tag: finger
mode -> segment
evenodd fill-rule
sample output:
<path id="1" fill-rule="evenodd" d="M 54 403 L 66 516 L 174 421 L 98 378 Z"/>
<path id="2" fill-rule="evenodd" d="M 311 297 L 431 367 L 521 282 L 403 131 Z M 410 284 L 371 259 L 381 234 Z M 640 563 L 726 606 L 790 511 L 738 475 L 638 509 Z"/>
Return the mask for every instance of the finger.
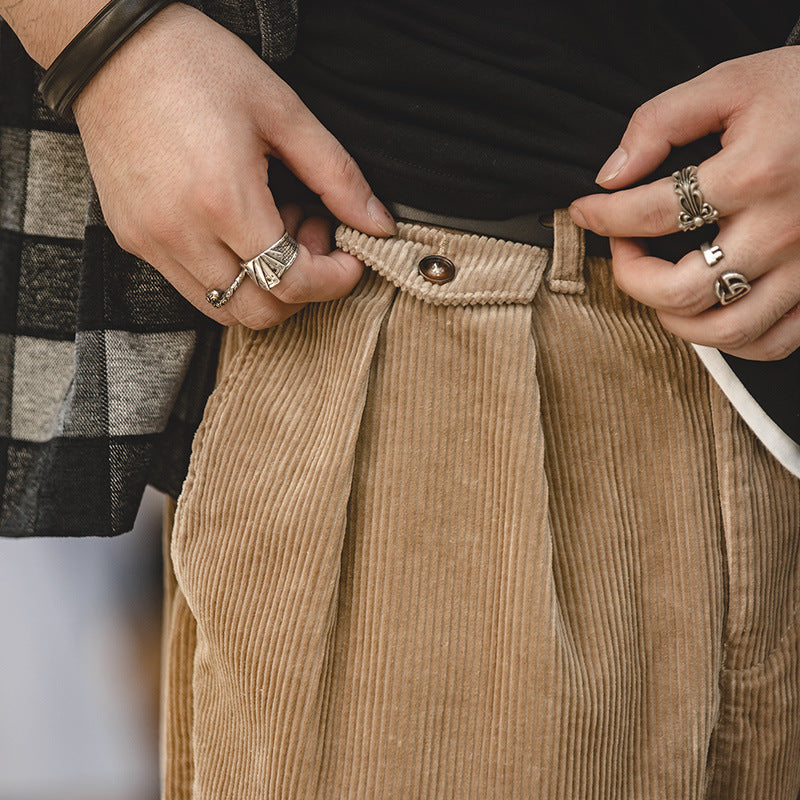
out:
<path id="1" fill-rule="evenodd" d="M 579 226 L 605 236 L 630 237 L 652 237 L 666 235 L 680 231 L 679 216 L 683 209 L 672 178 L 663 178 L 644 185 L 609 193 L 587 195 L 574 201 L 570 207 L 571 218 Z M 697 180 L 704 201 L 710 203 L 723 220 L 751 206 L 758 187 L 750 177 L 751 170 L 749 166 L 753 161 L 752 152 L 740 146 L 732 146 L 707 159 L 697 167 Z M 771 187 L 763 186 L 763 193 Z"/>
<path id="2" fill-rule="evenodd" d="M 397 232 L 396 225 L 391 215 L 375 196 L 354 160 L 330 132 L 325 128 L 288 87 L 284 88 L 285 95 L 280 114 L 265 112 L 262 121 L 262 133 L 271 148 L 305 185 L 317 194 L 329 210 L 341 221 L 357 229 L 376 236 L 391 236 Z"/>
<path id="3" fill-rule="evenodd" d="M 209 290 L 214 289 L 222 293 L 234 282 L 241 271 L 239 260 L 229 248 L 220 242 L 182 255 L 182 263 L 173 258 L 169 260 L 169 274 L 165 275 L 180 293 L 202 312 L 224 325 L 242 324 L 254 330 L 266 329 L 280 323 L 302 308 L 304 304 L 289 304 L 282 302 L 271 293 L 264 290 L 248 277 L 244 279 L 224 306 L 216 308 L 209 303 L 206 296 Z"/>
<path id="4" fill-rule="evenodd" d="M 305 303 L 285 303 L 278 297 L 264 290 L 248 277 L 242 281 L 224 306 L 216 309 L 207 299 L 207 292 L 213 289 L 222 294 L 233 284 L 242 269 L 240 256 L 225 242 L 218 239 L 208 239 L 182 234 L 167 246 L 149 237 L 144 258 L 156 267 L 178 291 L 199 310 L 222 324 L 231 325 L 239 323 L 253 329 L 264 329 L 276 325 L 301 308 Z M 243 206 L 237 202 L 231 202 L 231 211 L 226 215 L 217 214 L 217 219 L 224 220 L 230 232 L 237 230 L 233 223 L 237 222 L 242 241 L 254 240 L 256 234 L 240 221 L 248 217 L 248 212 L 236 210 Z M 283 223 L 276 209 L 271 206 L 278 223 L 272 223 L 283 233 Z M 270 207 L 262 201 L 262 212 L 268 217 Z M 213 212 L 209 223 L 215 223 Z M 208 205 L 202 213 L 209 213 Z"/>
<path id="5" fill-rule="evenodd" d="M 161 257 L 159 270 L 178 292 L 200 311 L 220 324 L 228 326 L 243 324 L 254 329 L 265 329 L 281 322 L 297 309 L 285 308 L 274 299 L 270 299 L 254 284 L 246 280 L 234 293 L 230 300 L 222 308 L 216 308 L 208 302 L 206 295 L 209 289 L 216 289 L 221 293 L 231 285 L 238 274 L 230 263 L 227 269 L 222 264 L 232 260 L 224 248 L 220 247 L 217 251 L 218 259 L 211 269 L 207 267 L 199 272 L 216 276 L 205 279 L 175 260 Z"/>
<path id="6" fill-rule="evenodd" d="M 730 354 L 745 359 L 764 361 L 772 361 L 781 360 L 789 356 L 800 347 L 800 305 L 796 305 L 779 320 L 763 335 L 744 347 L 731 351 Z"/>
<path id="7" fill-rule="evenodd" d="M 569 209 L 573 221 L 579 226 L 603 236 L 626 237 L 650 237 L 666 235 L 678 231 L 679 202 L 671 179 L 665 178 L 646 185 L 607 194 L 588 195 L 573 202 Z"/>
<path id="8" fill-rule="evenodd" d="M 640 240 L 611 238 L 612 264 L 615 280 L 620 289 L 636 300 L 658 311 L 680 316 L 696 316 L 716 304 L 718 300 L 713 291 L 713 275 L 698 251 L 688 255 L 675 264 L 650 255 L 644 242 Z"/>
<path id="9" fill-rule="evenodd" d="M 202 280 L 176 260 L 161 252 L 158 258 L 148 261 L 176 290 L 196 308 L 207 316 L 224 325 L 228 326 L 236 324 L 237 320 L 228 307 L 216 309 L 205 299 L 208 288 L 218 288 L 222 291 L 233 282 L 233 278 L 226 283 L 227 278 L 223 278 L 221 283 L 205 286 Z"/>
<path id="10" fill-rule="evenodd" d="M 731 71 L 738 67 L 728 65 L 724 68 L 718 67 L 658 95 L 642 105 L 634 112 L 618 147 L 601 168 L 596 179 L 599 184 L 610 189 L 618 188 L 639 180 L 652 172 L 666 157 L 673 146 L 680 146 L 696 140 L 710 133 L 722 131 L 728 124 L 743 101 L 742 97 L 731 91 Z"/>
<path id="11" fill-rule="evenodd" d="M 338 251 L 323 255 L 313 255 L 302 243 L 299 248 L 312 260 L 307 268 L 304 263 L 292 265 L 282 278 L 280 284 L 272 290 L 284 303 L 295 303 L 320 302 L 341 298 L 349 294 L 358 282 L 364 270 L 364 265 L 351 255 Z"/>
<path id="12" fill-rule="evenodd" d="M 724 228 L 712 244 L 719 254 L 714 264 L 707 263 L 701 248 L 693 249 L 675 264 L 649 255 L 645 240 L 620 239 L 612 238 L 611 243 L 613 269 L 616 282 L 622 290 L 639 301 L 658 310 L 685 317 L 695 316 L 717 304 L 718 298 L 714 289 L 716 280 L 724 273 L 740 273 L 749 281 L 754 281 L 775 267 L 779 261 L 767 241 L 762 244 L 747 226 L 731 225 Z"/>
<path id="13" fill-rule="evenodd" d="M 333 244 L 333 223 L 328 219 L 318 216 L 304 218 L 298 229 L 296 239 L 307 247 L 313 256 L 320 255 L 329 255 L 335 248 Z"/>
<path id="14" fill-rule="evenodd" d="M 253 180 L 248 186 L 238 188 L 238 193 L 226 199 L 224 207 L 211 214 L 205 209 L 225 245 L 229 248 L 238 263 L 252 259 L 275 244 L 285 232 L 285 224 L 267 188 L 258 180 Z M 329 248 L 320 248 L 315 240 L 314 244 L 320 251 L 315 255 L 304 242 L 299 242 L 297 256 L 278 284 L 268 294 L 281 303 L 299 307 L 307 303 L 334 299 L 348 294 L 359 280 L 363 268 L 358 261 L 343 254 L 328 256 Z M 291 226 L 295 224 L 296 212 L 291 208 L 284 212 Z M 249 327 L 257 327 L 253 319 L 248 313 Z M 253 167 L 245 174 L 258 175 L 257 170 Z"/>
<path id="15" fill-rule="evenodd" d="M 364 264 L 354 256 L 337 249 L 333 249 L 333 224 L 330 219 L 314 215 L 304 220 L 300 226 L 298 233 L 298 242 L 308 247 L 317 269 L 332 270 L 337 276 L 337 289 L 331 281 L 326 286 L 327 295 L 316 299 L 334 299 L 350 292 L 364 272 Z"/>
<path id="16" fill-rule="evenodd" d="M 800 281 L 796 267 L 784 264 L 770 271 L 753 283 L 751 291 L 744 297 L 726 306 L 716 306 L 694 317 L 685 317 L 659 311 L 659 317 L 664 327 L 683 339 L 700 344 L 715 347 L 725 352 L 735 354 L 742 351 L 765 334 L 796 306 L 800 297 Z"/>

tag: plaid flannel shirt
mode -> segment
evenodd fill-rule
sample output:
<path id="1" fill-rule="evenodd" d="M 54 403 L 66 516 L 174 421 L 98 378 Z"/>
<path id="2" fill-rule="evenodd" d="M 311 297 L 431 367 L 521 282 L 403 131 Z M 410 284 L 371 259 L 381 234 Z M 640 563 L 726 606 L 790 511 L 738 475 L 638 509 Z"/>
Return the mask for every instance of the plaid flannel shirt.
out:
<path id="1" fill-rule="evenodd" d="M 4 23 L 0 27 L 0 371 L 0 536 L 111 536 L 131 529 L 144 488 L 149 483 L 177 498 L 186 473 L 192 439 L 214 382 L 219 327 L 187 303 L 153 268 L 120 249 L 104 223 L 76 127 L 48 111 L 36 90 L 42 74 Z M 289 55 L 296 35 L 297 0 L 209 0 L 200 8 L 239 35 L 267 60 L 276 61 Z"/>

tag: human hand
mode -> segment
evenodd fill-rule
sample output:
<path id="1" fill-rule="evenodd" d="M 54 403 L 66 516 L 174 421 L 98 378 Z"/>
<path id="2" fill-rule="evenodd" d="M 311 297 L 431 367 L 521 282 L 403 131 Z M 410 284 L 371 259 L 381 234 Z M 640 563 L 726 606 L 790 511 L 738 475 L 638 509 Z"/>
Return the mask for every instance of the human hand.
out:
<path id="1" fill-rule="evenodd" d="M 224 307 L 216 310 L 205 299 L 207 289 L 226 289 L 240 272 L 240 261 L 252 258 L 279 239 L 286 228 L 269 190 L 268 157 L 277 156 L 317 195 L 336 217 L 356 228 L 381 237 L 395 232 L 394 221 L 374 196 L 354 161 L 285 83 L 238 38 L 194 8 L 175 3 L 159 13 L 114 54 L 83 91 L 73 107 L 107 223 L 122 247 L 153 265 L 197 308 L 223 324 L 241 323 L 257 330 L 279 323 L 307 303 L 345 296 L 358 281 L 364 267 L 354 257 L 331 249 L 321 232 L 321 220 L 303 225 L 294 219 L 300 247 L 296 260 L 270 293 L 246 279 Z"/>
<path id="2" fill-rule="evenodd" d="M 688 341 L 710 346 L 746 359 L 773 360 L 784 358 L 800 346 L 800 66 L 800 47 L 786 47 L 723 63 L 692 80 L 668 90 L 637 109 L 616 151 L 601 169 L 596 182 L 613 193 L 590 195 L 574 201 L 570 210 L 575 223 L 610 238 L 615 279 L 620 287 L 634 298 L 656 309 L 663 327 Z M 721 248 L 725 257 L 711 269 L 698 248 L 673 264 L 649 255 L 643 237 L 661 236 L 678 231 L 679 202 L 669 177 L 630 189 L 622 188 L 649 175 L 664 159 L 672 146 L 684 145 L 712 132 L 721 132 L 722 150 L 698 165 L 698 180 L 705 200 L 719 211 L 719 235 L 713 242 Z M 752 284 L 752 291 L 731 305 L 718 306 L 714 280 L 724 272 L 742 273 Z"/>

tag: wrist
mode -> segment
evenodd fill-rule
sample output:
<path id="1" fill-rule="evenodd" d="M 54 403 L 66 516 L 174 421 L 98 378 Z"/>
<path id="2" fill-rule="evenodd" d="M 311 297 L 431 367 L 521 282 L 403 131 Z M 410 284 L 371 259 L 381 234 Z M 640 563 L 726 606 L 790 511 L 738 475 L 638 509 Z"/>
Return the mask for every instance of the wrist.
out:
<path id="1" fill-rule="evenodd" d="M 32 59 L 45 68 L 49 67 L 56 57 L 105 4 L 108 0 L 73 0 L 69 3 L 58 0 L 0 0 L 0 14 L 10 26 Z"/>
<path id="2" fill-rule="evenodd" d="M 39 87 L 46 102 L 57 113 L 66 116 L 71 114 L 72 103 L 89 82 L 106 62 L 125 42 L 158 13 L 174 0 L 110 0 L 76 35 L 56 58 L 46 72 Z"/>

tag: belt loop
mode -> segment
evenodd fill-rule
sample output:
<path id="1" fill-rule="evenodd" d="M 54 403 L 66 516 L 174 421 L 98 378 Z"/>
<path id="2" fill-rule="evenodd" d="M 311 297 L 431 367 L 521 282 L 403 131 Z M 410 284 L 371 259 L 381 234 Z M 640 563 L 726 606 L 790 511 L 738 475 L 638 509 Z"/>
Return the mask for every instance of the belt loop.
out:
<path id="1" fill-rule="evenodd" d="M 585 237 L 583 229 L 574 224 L 567 209 L 555 209 L 554 214 L 554 243 L 551 267 L 547 279 L 550 290 L 554 292 L 573 294 L 585 292 L 585 281 L 583 275 L 583 271 L 585 256 Z"/>

